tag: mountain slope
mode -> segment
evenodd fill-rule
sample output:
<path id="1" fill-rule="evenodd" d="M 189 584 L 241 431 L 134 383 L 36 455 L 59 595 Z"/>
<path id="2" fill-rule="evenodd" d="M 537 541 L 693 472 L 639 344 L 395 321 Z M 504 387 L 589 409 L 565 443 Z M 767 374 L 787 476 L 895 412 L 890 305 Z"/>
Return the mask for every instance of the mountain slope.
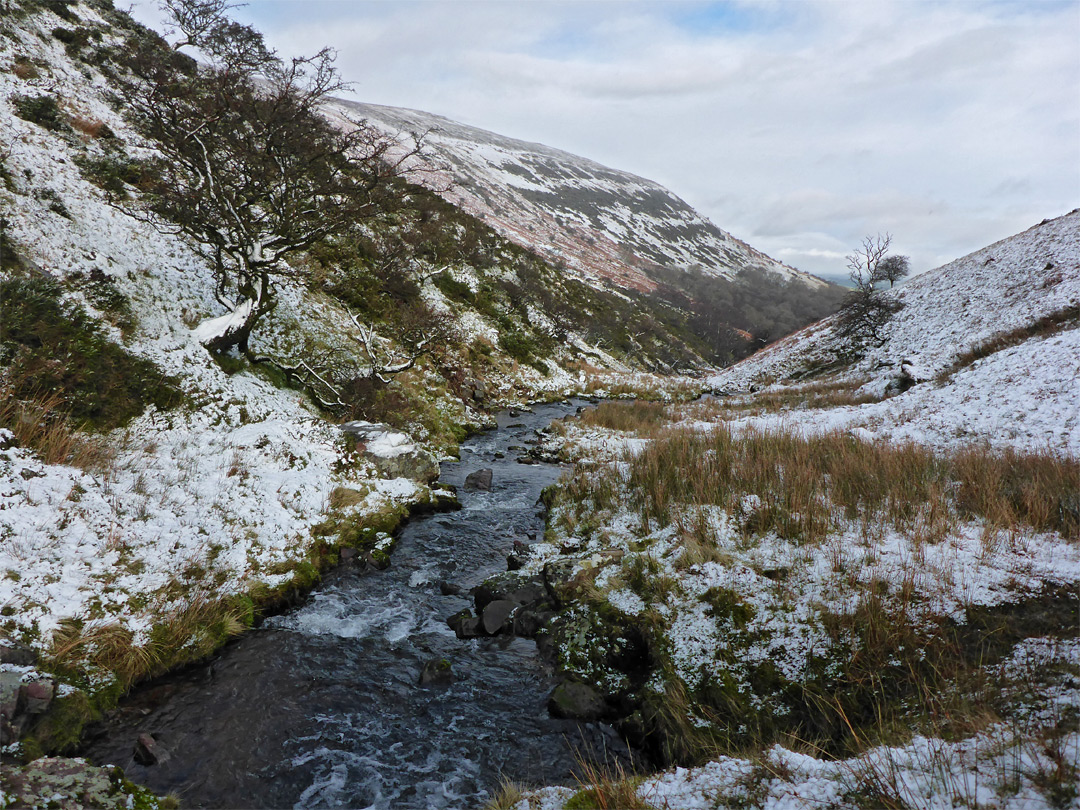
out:
<path id="1" fill-rule="evenodd" d="M 424 157 L 413 162 L 415 181 L 437 190 L 446 199 L 476 217 L 513 242 L 539 254 L 567 274 L 598 287 L 643 294 L 697 315 L 711 314 L 710 324 L 698 331 L 717 329 L 717 321 L 762 338 L 784 334 L 835 309 L 840 293 L 836 286 L 779 262 L 718 228 L 670 191 L 656 183 L 544 145 L 516 140 L 421 111 L 335 100 L 325 110 L 343 123 L 365 121 L 391 132 L 426 133 Z M 790 311 L 768 308 L 782 298 Z"/>
<path id="2" fill-rule="evenodd" d="M 1017 234 L 917 277 L 887 294 L 903 306 L 884 328 L 882 345 L 868 348 L 858 361 L 844 362 L 845 349 L 832 331 L 833 318 L 798 332 L 710 379 L 712 387 L 732 393 L 755 389 L 806 402 L 808 389 L 817 389 L 813 396 L 863 401 L 862 405 L 836 409 L 821 417 L 822 424 L 861 426 L 878 434 L 942 444 L 960 444 L 973 441 L 1043 449 L 1049 447 L 1080 456 L 1080 209 Z"/>

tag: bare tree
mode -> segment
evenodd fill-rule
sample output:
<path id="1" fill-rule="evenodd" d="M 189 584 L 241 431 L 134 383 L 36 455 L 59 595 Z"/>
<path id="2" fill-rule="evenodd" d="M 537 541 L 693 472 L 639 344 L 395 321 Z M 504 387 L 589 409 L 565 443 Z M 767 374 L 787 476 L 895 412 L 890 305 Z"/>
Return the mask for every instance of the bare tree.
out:
<path id="1" fill-rule="evenodd" d="M 164 5 L 181 37 L 174 48 L 197 47 L 210 61 L 200 66 L 155 43 L 146 44 L 129 60 L 134 78 L 126 87 L 132 117 L 143 133 L 155 141 L 162 157 L 138 213 L 161 229 L 191 236 L 215 269 L 217 298 L 227 314 L 201 323 L 197 331 L 202 342 L 216 352 L 234 348 L 254 359 L 248 344 L 252 329 L 273 307 L 276 280 L 294 273 L 284 260 L 335 234 L 342 233 L 380 214 L 382 200 L 402 165 L 420 151 L 421 136 L 405 142 L 363 124 L 347 132 L 333 127 L 319 112 L 320 105 L 343 85 L 334 66 L 334 53 L 327 48 L 310 57 L 281 61 L 266 48 L 259 33 L 224 17 L 230 5 L 223 0 L 165 0 Z"/>
<path id="2" fill-rule="evenodd" d="M 340 413 L 349 412 L 355 405 L 349 395 L 361 383 L 366 383 L 369 390 L 388 385 L 395 376 L 410 369 L 434 348 L 456 338 L 453 326 L 447 317 L 434 312 L 424 305 L 403 308 L 393 322 L 379 325 L 364 320 L 346 307 L 347 313 L 355 328 L 353 335 L 354 346 L 317 350 L 309 348 L 297 362 L 289 363 L 262 357 L 253 357 L 254 362 L 270 362 L 295 383 L 302 385 L 323 409 Z"/>
<path id="3" fill-rule="evenodd" d="M 878 282 L 890 278 L 882 274 L 884 267 L 894 271 L 895 260 L 901 260 L 900 269 L 906 269 L 907 257 L 888 257 L 887 252 L 891 242 L 891 234 L 864 237 L 861 247 L 848 256 L 849 277 L 853 284 L 853 289 L 846 297 L 836 317 L 833 329 L 850 351 L 858 353 L 867 345 L 882 345 L 884 341 L 883 329 L 890 319 L 902 308 L 902 304 L 875 287 Z"/>
<path id="4" fill-rule="evenodd" d="M 874 281 L 889 281 L 890 288 L 894 287 L 895 282 L 907 276 L 910 271 L 909 261 L 908 257 L 900 255 L 891 255 L 883 258 L 878 262 L 874 272 Z"/>

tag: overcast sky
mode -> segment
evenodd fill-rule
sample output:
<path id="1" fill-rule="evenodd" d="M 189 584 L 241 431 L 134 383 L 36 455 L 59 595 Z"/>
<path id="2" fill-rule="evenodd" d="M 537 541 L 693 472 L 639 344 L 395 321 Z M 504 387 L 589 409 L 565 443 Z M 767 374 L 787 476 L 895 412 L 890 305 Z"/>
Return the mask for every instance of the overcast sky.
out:
<path id="1" fill-rule="evenodd" d="M 254 0 L 233 15 L 259 29 L 281 56 L 309 54 L 328 44 L 339 51 L 338 66 L 360 101 L 421 109 L 523 140 L 538 141 L 662 183 L 722 227 L 775 257 L 816 274 L 846 274 L 844 256 L 867 234 L 891 232 L 896 251 L 911 256 L 914 271 L 927 270 L 1080 205 L 1080 0 L 921 2 L 917 0 L 764 0 L 757 2 L 478 0 Z M 154 0 L 138 0 L 135 17 L 158 27 Z"/>

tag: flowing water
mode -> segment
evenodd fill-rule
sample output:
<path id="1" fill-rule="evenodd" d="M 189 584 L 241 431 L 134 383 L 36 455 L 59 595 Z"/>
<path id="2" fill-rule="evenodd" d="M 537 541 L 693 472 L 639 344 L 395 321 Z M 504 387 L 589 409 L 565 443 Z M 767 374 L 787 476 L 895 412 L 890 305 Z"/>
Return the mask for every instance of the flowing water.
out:
<path id="1" fill-rule="evenodd" d="M 120 764 L 130 778 L 162 793 L 177 792 L 184 807 L 476 808 L 483 805 L 504 778 L 529 784 L 571 782 L 577 756 L 600 761 L 623 758 L 627 751 L 607 727 L 551 718 L 545 704 L 555 682 L 532 641 L 504 636 L 478 640 L 457 640 L 444 618 L 471 604 L 468 589 L 504 568 L 514 539 L 527 542 L 544 530 L 538 495 L 560 475 L 557 465 L 522 465 L 515 460 L 536 429 L 573 410 L 577 403 L 540 406 L 516 418 L 501 414 L 498 429 L 471 438 L 462 447 L 461 462 L 444 464 L 440 481 L 458 486 L 463 510 L 415 518 L 403 530 L 387 571 L 363 572 L 345 567 L 335 570 L 301 608 L 270 620 L 223 650 L 213 661 L 162 680 L 132 695 L 83 754 L 95 762 Z M 168 756 L 146 768 L 132 760 L 133 742 L 141 732 L 153 734 Z M 418 686 L 423 665 L 436 658 L 450 661 L 455 676 L 449 686 Z M 493 468 L 493 492 L 466 492 L 461 488 L 467 473 L 486 467 Z M 461 595 L 442 595 L 446 581 L 462 587 Z"/>

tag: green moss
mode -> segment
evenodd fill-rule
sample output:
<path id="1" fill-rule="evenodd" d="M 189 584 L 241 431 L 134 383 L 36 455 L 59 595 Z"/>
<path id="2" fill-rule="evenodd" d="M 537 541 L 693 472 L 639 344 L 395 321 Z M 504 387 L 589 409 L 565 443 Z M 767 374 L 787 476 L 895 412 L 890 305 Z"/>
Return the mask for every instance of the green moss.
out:
<path id="1" fill-rule="evenodd" d="M 85 178 L 107 192 L 115 198 L 126 199 L 129 195 L 129 187 L 144 188 L 149 187 L 155 180 L 154 168 L 144 162 L 135 160 L 124 155 L 108 154 L 101 156 L 81 156 L 76 158 L 76 162 Z"/>
<path id="2" fill-rule="evenodd" d="M 588 788 L 579 791 L 571 796 L 564 805 L 565 810 L 599 810 L 604 806 L 600 802 L 600 798 L 596 789 Z"/>
<path id="3" fill-rule="evenodd" d="M 729 620 L 736 628 L 742 628 L 754 617 L 754 610 L 732 589 L 714 585 L 701 595 L 700 599 L 709 605 L 707 614 L 718 620 Z"/>
<path id="4" fill-rule="evenodd" d="M 18 96 L 14 98 L 15 111 L 19 117 L 36 124 L 50 131 L 64 131 L 70 129 L 54 97 L 49 95 L 40 96 Z"/>
<path id="5" fill-rule="evenodd" d="M 36 751 L 61 754 L 73 751 L 78 747 L 83 731 L 88 724 L 99 719 L 102 713 L 83 690 L 75 690 L 64 695 L 55 697 L 46 711 L 33 727 L 23 742 L 24 746 L 28 745 Z"/>
<path id="6" fill-rule="evenodd" d="M 177 380 L 164 374 L 150 361 L 136 357 L 106 338 L 98 324 L 80 307 L 62 299 L 59 286 L 46 276 L 12 277 L 0 282 L 0 298 L 3 308 L 0 330 L 0 363 L 8 366 L 9 394 L 15 398 L 31 400 L 47 391 L 61 399 L 55 408 L 77 423 L 87 423 L 95 428 L 105 430 L 121 426 L 152 404 L 165 411 L 184 401 Z"/>

